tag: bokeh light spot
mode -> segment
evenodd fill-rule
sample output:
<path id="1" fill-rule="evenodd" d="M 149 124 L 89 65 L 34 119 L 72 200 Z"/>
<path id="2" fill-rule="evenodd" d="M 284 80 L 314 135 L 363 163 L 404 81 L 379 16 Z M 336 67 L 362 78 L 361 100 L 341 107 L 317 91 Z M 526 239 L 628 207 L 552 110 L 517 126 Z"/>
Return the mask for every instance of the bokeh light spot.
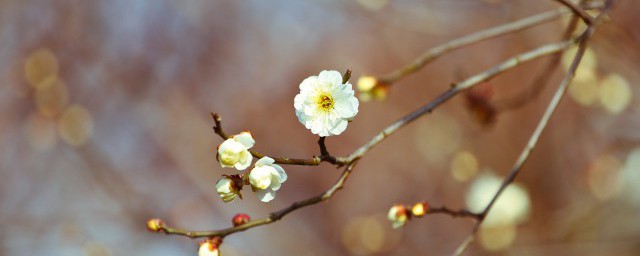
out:
<path id="1" fill-rule="evenodd" d="M 514 241 L 516 237 L 517 233 L 517 227 L 513 224 L 499 225 L 501 226 L 484 227 L 480 228 L 479 233 L 479 237 L 480 245 L 486 250 L 495 252 L 503 250 L 509 247 Z"/>
<path id="2" fill-rule="evenodd" d="M 352 254 L 358 255 L 377 254 L 382 253 L 391 249 L 397 245 L 401 238 L 401 232 L 392 232 L 391 227 L 385 217 L 386 216 L 360 216 L 349 220 L 342 231 L 342 242 L 345 247 Z"/>
<path id="3" fill-rule="evenodd" d="M 606 200 L 615 197 L 621 192 L 622 184 L 619 173 L 621 168 L 621 163 L 619 159 L 609 154 L 605 154 L 598 157 L 592 162 L 588 170 L 588 182 L 589 188 L 595 197 L 602 200 Z"/>
<path id="4" fill-rule="evenodd" d="M 528 192 L 523 186 L 518 183 L 512 183 L 505 189 L 489 212 L 483 224 L 485 226 L 496 226 L 516 224 L 520 224 L 528 219 L 530 210 L 530 200 Z M 467 205 L 470 210 L 476 212 L 482 212 L 489 203 L 499 188 L 502 182 L 502 178 L 489 173 L 484 173 L 476 178 L 472 184 L 466 198 Z"/>
<path id="5" fill-rule="evenodd" d="M 79 146 L 84 144 L 92 136 L 93 130 L 93 121 L 90 113 L 83 107 L 79 105 L 72 105 L 64 111 L 58 123 L 58 131 L 62 139 L 67 143 L 74 146 Z"/>
<path id="6" fill-rule="evenodd" d="M 585 70 L 596 71 L 598 63 L 596 55 L 594 51 L 589 48 L 587 48 L 584 53 L 577 71 L 576 73 L 581 72 L 580 70 Z M 566 72 L 570 67 L 574 59 L 578 49 L 578 47 L 574 47 L 567 50 L 563 53 L 561 61 L 563 67 Z"/>
<path id="7" fill-rule="evenodd" d="M 429 163 L 437 166 L 446 167 L 448 163 L 448 159 L 458 147 L 462 140 L 462 132 L 457 120 L 441 112 L 434 114 L 429 122 L 420 122 L 415 133 L 415 142 L 418 149 Z"/>
<path id="8" fill-rule="evenodd" d="M 26 78 L 30 85 L 34 87 L 38 87 L 43 82 L 49 79 L 57 76 L 58 72 L 58 62 L 55 55 L 47 48 L 40 48 L 29 55 L 26 60 L 24 69 Z"/>
<path id="9" fill-rule="evenodd" d="M 591 106 L 597 101 L 598 97 L 598 93 L 597 78 L 593 70 L 589 69 L 579 69 L 576 74 L 571 84 L 568 89 L 568 92 L 571 98 L 579 104 L 583 106 Z"/>
<path id="10" fill-rule="evenodd" d="M 629 84 L 625 78 L 618 74 L 611 74 L 604 79 L 601 83 L 599 91 L 599 98 L 602 105 L 609 113 L 614 114 L 618 114 L 625 110 L 631 102 L 632 98 L 632 92 Z"/>
<path id="11" fill-rule="evenodd" d="M 467 181 L 472 178 L 477 174 L 478 170 L 478 162 L 475 156 L 471 153 L 467 151 L 463 151 L 456 153 L 452 161 L 451 166 L 451 171 L 453 176 L 455 180 L 462 182 Z"/>
<path id="12" fill-rule="evenodd" d="M 40 84 L 36 89 L 35 94 L 35 101 L 38 112 L 47 117 L 54 117 L 60 114 L 69 101 L 69 96 L 67 88 L 65 84 L 61 81 L 54 77 L 50 77 L 45 81 Z"/>

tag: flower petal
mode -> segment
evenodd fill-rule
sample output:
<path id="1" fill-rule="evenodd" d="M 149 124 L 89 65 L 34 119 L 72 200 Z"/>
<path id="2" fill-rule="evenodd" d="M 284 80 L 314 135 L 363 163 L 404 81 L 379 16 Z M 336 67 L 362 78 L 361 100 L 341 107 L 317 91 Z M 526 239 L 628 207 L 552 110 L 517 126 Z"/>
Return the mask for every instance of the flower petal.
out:
<path id="1" fill-rule="evenodd" d="M 335 113 L 341 118 L 350 118 L 354 117 L 357 113 L 357 107 L 354 109 L 353 105 L 350 102 L 343 100 L 339 101 L 336 101 L 334 108 Z"/>
<path id="2" fill-rule="evenodd" d="M 275 161 L 275 160 L 267 156 L 265 156 L 261 158 L 256 162 L 255 166 L 258 167 L 264 166 L 268 166 L 274 163 Z"/>
<path id="3" fill-rule="evenodd" d="M 318 76 L 311 76 L 302 81 L 302 82 L 299 86 L 299 87 L 301 90 L 302 91 L 310 90 L 318 84 Z"/>
<path id="4" fill-rule="evenodd" d="M 244 170 L 250 166 L 253 158 L 251 154 L 247 151 L 249 150 L 245 150 L 240 153 L 240 157 L 239 161 L 233 166 L 238 170 Z"/>
<path id="5" fill-rule="evenodd" d="M 344 119 L 340 119 L 336 125 L 337 126 L 331 127 L 333 128 L 329 131 L 334 135 L 338 135 L 345 131 L 347 127 L 348 121 Z"/>
<path id="6" fill-rule="evenodd" d="M 272 201 L 275 197 L 276 192 L 272 190 L 267 188 L 267 189 L 260 190 L 256 191 L 256 194 L 259 199 L 263 202 L 268 202 Z"/>
<path id="7" fill-rule="evenodd" d="M 282 167 L 278 165 L 275 164 L 271 166 L 274 167 L 277 172 L 279 177 L 279 181 L 282 183 L 286 181 L 288 177 L 286 173 Z"/>
<path id="8" fill-rule="evenodd" d="M 252 136 L 251 133 L 244 131 L 246 132 L 240 132 L 242 133 L 233 136 L 233 139 L 244 145 L 246 149 L 250 149 L 254 145 L 255 141 Z"/>
<path id="9" fill-rule="evenodd" d="M 330 84 L 334 86 L 337 86 L 342 84 L 342 75 L 337 71 L 333 70 L 329 71 L 325 70 L 319 73 L 318 79 L 321 84 Z"/>
<path id="10" fill-rule="evenodd" d="M 277 173 L 276 174 L 275 170 L 273 174 L 272 172 L 271 183 L 269 187 L 271 189 L 274 191 L 278 191 L 281 186 L 281 183 Z"/>
<path id="11" fill-rule="evenodd" d="M 301 93 L 297 95 L 296 95 L 294 99 L 294 107 L 296 110 L 297 111 L 304 112 L 304 104 L 306 99 L 306 95 Z"/>

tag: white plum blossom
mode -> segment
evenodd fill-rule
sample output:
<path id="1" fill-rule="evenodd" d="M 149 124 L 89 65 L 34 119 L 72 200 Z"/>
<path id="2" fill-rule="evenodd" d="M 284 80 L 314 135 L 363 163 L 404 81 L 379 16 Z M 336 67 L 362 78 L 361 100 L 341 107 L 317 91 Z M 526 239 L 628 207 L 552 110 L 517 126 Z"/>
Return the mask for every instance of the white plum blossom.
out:
<path id="1" fill-rule="evenodd" d="M 250 171 L 249 178 L 249 182 L 260 200 L 264 202 L 268 202 L 274 199 L 276 192 L 281 186 L 281 184 L 287 180 L 287 176 L 283 168 L 278 165 L 274 164 L 275 160 L 265 156 L 257 161 L 254 168 Z"/>
<path id="2" fill-rule="evenodd" d="M 219 195 L 224 202 L 229 203 L 227 202 L 232 202 L 239 194 L 239 187 L 234 180 L 228 177 L 222 177 L 216 184 L 216 190 Z"/>
<path id="3" fill-rule="evenodd" d="M 407 209 L 404 205 L 395 205 L 390 208 L 390 209 L 388 213 L 388 218 L 392 223 L 392 227 L 395 229 L 399 228 L 405 225 L 409 218 L 409 213 Z"/>
<path id="4" fill-rule="evenodd" d="M 250 132 L 244 132 L 232 136 L 219 145 L 217 158 L 222 167 L 234 167 L 239 170 L 243 170 L 247 168 L 251 165 L 252 156 L 249 150 L 254 144 L 255 142 Z"/>
<path id="5" fill-rule="evenodd" d="M 311 76 L 302 81 L 300 85 L 300 93 L 294 98 L 294 105 L 296 114 L 300 122 L 313 133 L 323 137 L 341 134 L 346 128 L 349 121 L 353 119 L 358 112 L 359 101 L 355 98 L 351 83 L 342 84 L 342 75 L 337 71 L 325 71 L 320 72 L 319 76 Z"/>

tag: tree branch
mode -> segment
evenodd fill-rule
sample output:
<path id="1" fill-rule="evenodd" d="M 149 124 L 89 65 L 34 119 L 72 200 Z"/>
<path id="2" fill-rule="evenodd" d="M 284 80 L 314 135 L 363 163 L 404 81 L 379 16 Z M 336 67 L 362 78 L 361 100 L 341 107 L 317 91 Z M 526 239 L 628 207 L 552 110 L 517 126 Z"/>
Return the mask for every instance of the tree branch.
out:
<path id="1" fill-rule="evenodd" d="M 218 237 L 223 238 L 231 234 L 243 231 L 252 228 L 272 223 L 278 221 L 288 214 L 296 210 L 328 200 L 339 190 L 343 188 L 344 184 L 348 178 L 358 161 L 354 161 L 346 166 L 340 177 L 338 179 L 329 189 L 318 195 L 301 201 L 295 202 L 289 206 L 278 211 L 271 213 L 268 217 L 250 221 L 242 225 L 213 231 L 190 231 L 171 227 L 164 225 L 158 228 L 158 231 L 170 235 L 178 235 L 192 238 L 213 237 Z"/>
<path id="2" fill-rule="evenodd" d="M 482 214 L 478 213 L 474 213 L 466 209 L 457 210 L 452 210 L 448 208 L 445 206 L 437 208 L 430 207 L 428 211 L 427 212 L 428 216 L 430 214 L 443 214 L 448 215 L 455 218 L 459 217 L 464 218 L 471 218 L 477 221 L 478 221 L 482 218 Z"/>
<path id="3" fill-rule="evenodd" d="M 430 62 L 447 53 L 460 48 L 489 39 L 499 36 L 509 34 L 551 21 L 572 12 L 569 8 L 560 8 L 555 10 L 546 12 L 532 16 L 509 23 L 484 30 L 458 38 L 432 48 L 428 50 L 411 62 L 392 72 L 378 79 L 380 83 L 390 85 L 407 76 L 416 72 Z M 601 7 L 597 4 L 584 7 L 589 9 Z"/>
<path id="4" fill-rule="evenodd" d="M 591 38 L 599 24 L 602 22 L 602 18 L 611 8 L 613 0 L 607 0 L 603 11 L 578 39 L 579 41 L 579 47 L 568 71 L 555 93 L 539 122 L 510 172 L 508 176 L 504 179 L 498 190 L 489 203 L 482 212 L 482 218 L 477 222 L 468 238 L 456 250 L 455 255 L 462 255 L 465 251 L 468 245 L 472 243 L 479 229 L 485 218 L 492 208 L 502 193 L 515 179 L 523 167 L 537 143 L 540 136 L 547 126 L 549 121 L 559 104 L 572 80 L 584 54 L 588 40 Z"/>
<path id="5" fill-rule="evenodd" d="M 501 73 L 518 66 L 523 63 L 544 56 L 565 50 L 576 43 L 575 38 L 564 42 L 548 44 L 525 53 L 516 56 L 502 63 L 455 84 L 450 88 L 425 105 L 398 120 L 387 127 L 347 157 L 343 158 L 338 158 L 338 161 L 348 163 L 363 156 L 368 151 L 383 140 L 401 128 L 419 117 L 431 112 L 437 107 L 451 98 L 460 92 L 480 83 L 488 80 L 496 76 Z"/>
<path id="6" fill-rule="evenodd" d="M 591 25 L 594 23 L 594 19 L 579 6 L 572 2 L 568 0 L 554 0 L 565 6 L 569 8 L 573 13 L 581 18 L 587 25 Z"/>
<path id="7" fill-rule="evenodd" d="M 284 157 L 273 157 L 269 156 L 274 159 L 276 163 L 281 164 L 294 165 L 313 166 L 317 166 L 322 162 L 322 158 L 318 156 L 314 156 L 313 158 L 309 159 L 299 159 Z M 216 113 L 211 113 L 214 123 L 213 129 L 215 133 L 225 140 L 230 138 L 222 128 L 221 123 L 221 117 Z M 248 150 L 254 157 L 259 159 L 265 156 L 265 155 L 254 150 Z"/>
<path id="8" fill-rule="evenodd" d="M 555 53 L 544 69 L 540 72 L 535 80 L 529 85 L 525 91 L 514 97 L 495 102 L 495 106 L 498 111 L 513 110 L 524 106 L 526 103 L 536 99 L 548 83 L 551 78 L 553 73 L 560 63 L 562 56 L 560 53 Z M 562 41 L 571 38 L 577 27 L 579 19 L 576 15 L 572 16 L 562 37 Z M 581 5 L 587 0 L 581 0 Z"/>
<path id="9" fill-rule="evenodd" d="M 293 165 L 312 166 L 316 166 L 323 162 L 328 162 L 337 166 L 340 167 L 346 164 L 345 162 L 338 161 L 336 157 L 329 154 L 324 143 L 325 138 L 321 136 L 319 142 L 320 150 L 320 156 L 315 156 L 310 159 L 299 159 L 284 157 L 271 157 L 276 163 L 281 164 Z M 229 138 L 226 132 L 222 129 L 221 122 L 221 117 L 216 113 L 211 113 L 214 123 L 213 129 L 215 133 L 225 140 Z M 352 72 L 351 69 L 347 69 L 343 75 L 342 83 L 344 84 L 348 82 L 351 77 Z M 248 150 L 254 157 L 259 159 L 267 155 L 265 155 L 254 150 Z"/>

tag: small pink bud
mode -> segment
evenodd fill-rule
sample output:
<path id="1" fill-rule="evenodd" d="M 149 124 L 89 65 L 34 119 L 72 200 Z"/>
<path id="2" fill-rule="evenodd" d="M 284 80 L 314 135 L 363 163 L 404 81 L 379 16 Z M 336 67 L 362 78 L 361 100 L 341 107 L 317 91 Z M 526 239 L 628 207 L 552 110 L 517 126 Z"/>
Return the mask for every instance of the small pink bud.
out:
<path id="1" fill-rule="evenodd" d="M 249 215 L 242 213 L 238 213 L 240 214 L 236 214 L 232 219 L 233 226 L 239 226 L 244 224 L 250 221 L 250 219 Z"/>

